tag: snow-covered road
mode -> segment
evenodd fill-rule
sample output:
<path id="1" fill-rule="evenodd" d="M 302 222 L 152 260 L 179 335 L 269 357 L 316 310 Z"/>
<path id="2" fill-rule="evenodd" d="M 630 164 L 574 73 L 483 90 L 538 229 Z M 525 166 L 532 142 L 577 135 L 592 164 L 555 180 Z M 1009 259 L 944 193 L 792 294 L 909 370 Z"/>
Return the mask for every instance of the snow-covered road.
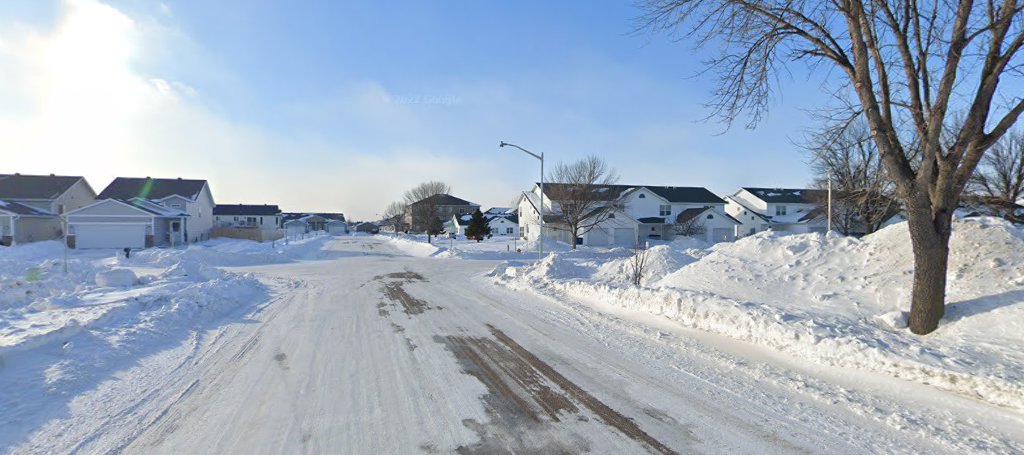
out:
<path id="1" fill-rule="evenodd" d="M 1017 452 L 1024 448 L 1021 415 L 924 386 L 867 374 L 804 366 L 763 349 L 671 326 L 652 317 L 548 299 L 499 287 L 481 278 L 496 262 L 411 257 L 377 237 L 341 238 L 328 243 L 333 259 L 246 268 L 276 288 L 276 298 L 244 317 L 200 331 L 179 346 L 151 354 L 104 384 L 73 399 L 66 414 L 48 422 L 15 447 L 14 452 L 250 453 L 786 453 Z"/>

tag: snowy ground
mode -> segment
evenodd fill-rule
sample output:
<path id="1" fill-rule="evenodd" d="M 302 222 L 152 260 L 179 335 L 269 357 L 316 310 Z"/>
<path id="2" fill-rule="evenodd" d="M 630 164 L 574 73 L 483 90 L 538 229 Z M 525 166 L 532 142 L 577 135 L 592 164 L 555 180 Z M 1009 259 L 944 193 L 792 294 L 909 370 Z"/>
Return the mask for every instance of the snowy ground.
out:
<path id="1" fill-rule="evenodd" d="M 950 294 L 957 305 L 988 301 L 985 311 L 960 310 L 916 353 L 904 344 L 918 339 L 874 316 L 892 313 L 904 282 L 902 265 L 871 266 L 901 252 L 897 234 L 889 243 L 812 237 L 756 238 L 707 250 L 692 244 L 656 246 L 654 273 L 643 290 L 628 287 L 620 277 L 626 250 L 560 252 L 534 265 L 536 255 L 517 253 L 498 238 L 480 243 L 442 239 L 430 246 L 415 238 L 395 239 L 382 236 L 320 237 L 282 245 L 220 240 L 182 250 L 148 250 L 126 260 L 107 253 L 72 252 L 69 275 L 63 275 L 59 244 L 39 244 L 0 251 L 0 451 L 19 453 L 497 453 L 708 453 L 829 453 L 1021 453 L 1024 449 L 1024 414 L 1014 404 L 1012 390 L 994 388 L 976 394 L 902 373 L 908 362 L 920 362 L 922 376 L 943 368 L 976 383 L 984 370 L 990 384 L 1017 384 L 1019 354 L 1020 332 L 1002 332 L 1021 306 L 992 297 L 1021 287 L 1020 232 L 992 223 L 972 226 L 965 257 L 957 260 Z M 841 362 L 816 353 L 817 347 L 843 350 Z M 763 262 L 741 260 L 746 247 L 765 254 Z M 961 359 L 976 354 L 974 369 L 935 358 Z M 730 280 L 724 271 L 740 268 L 755 275 Z M 836 296 L 812 301 L 831 280 Z M 988 324 L 993 330 L 970 330 L 963 323 Z M 869 277 L 854 271 L 851 260 L 866 267 Z M 858 310 L 844 309 L 852 299 L 859 301 Z M 1010 283 L 984 285 L 986 277 Z"/>
<path id="2" fill-rule="evenodd" d="M 982 218 L 956 222 L 952 243 L 947 314 L 937 331 L 927 337 L 913 336 L 905 326 L 912 273 L 912 259 L 905 224 L 895 225 L 862 240 L 816 234 L 783 236 L 765 233 L 708 249 L 660 246 L 651 250 L 650 271 L 641 289 L 628 284 L 629 252 L 584 253 L 552 255 L 536 265 L 500 268 L 494 273 L 497 281 L 516 289 L 533 290 L 563 299 L 629 308 L 657 315 L 683 325 L 762 345 L 811 362 L 875 372 L 925 384 L 1024 412 L 1024 231 L 1000 219 Z"/>

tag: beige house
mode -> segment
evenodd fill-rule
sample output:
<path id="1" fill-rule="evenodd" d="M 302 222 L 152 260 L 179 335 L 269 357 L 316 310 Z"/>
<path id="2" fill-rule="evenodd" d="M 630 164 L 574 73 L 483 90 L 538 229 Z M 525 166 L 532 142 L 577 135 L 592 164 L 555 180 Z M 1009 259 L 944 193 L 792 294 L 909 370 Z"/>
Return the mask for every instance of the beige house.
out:
<path id="1" fill-rule="evenodd" d="M 96 194 L 83 177 L 76 176 L 0 174 L 0 245 L 12 245 L 36 241 L 57 239 L 63 236 L 64 228 L 60 215 L 92 203 Z"/>

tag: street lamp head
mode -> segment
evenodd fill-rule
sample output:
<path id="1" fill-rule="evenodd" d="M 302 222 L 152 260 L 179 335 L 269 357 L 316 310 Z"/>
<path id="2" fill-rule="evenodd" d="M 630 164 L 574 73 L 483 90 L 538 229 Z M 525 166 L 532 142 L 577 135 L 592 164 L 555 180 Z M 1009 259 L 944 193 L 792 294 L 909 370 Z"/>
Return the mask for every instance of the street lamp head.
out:
<path id="1" fill-rule="evenodd" d="M 509 145 L 503 141 L 501 141 L 499 145 L 499 147 L 503 147 L 507 145 Z"/>

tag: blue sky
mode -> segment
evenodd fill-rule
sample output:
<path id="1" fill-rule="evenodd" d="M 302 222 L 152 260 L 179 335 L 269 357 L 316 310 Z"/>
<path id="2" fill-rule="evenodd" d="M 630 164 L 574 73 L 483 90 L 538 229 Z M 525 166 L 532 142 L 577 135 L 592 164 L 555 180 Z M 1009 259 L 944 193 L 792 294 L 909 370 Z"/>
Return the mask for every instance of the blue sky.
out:
<path id="1" fill-rule="evenodd" d="M 0 13 L 0 148 L 5 151 L 1 172 L 83 174 L 99 190 L 117 175 L 209 178 L 218 203 L 276 203 L 286 210 L 343 211 L 353 218 L 370 218 L 415 183 L 433 178 L 451 183 L 454 194 L 486 206 L 506 205 L 539 176 L 535 160 L 497 145 L 502 139 L 545 154 L 551 164 L 596 153 L 618 171 L 621 183 L 702 186 L 724 195 L 741 186 L 802 186 L 810 179 L 805 156 L 793 144 L 810 120 L 804 111 L 821 105 L 825 98 L 815 80 L 784 80 L 770 116 L 754 131 L 702 121 L 713 80 L 694 76 L 700 69 L 701 56 L 666 36 L 632 32 L 638 11 L 630 2 L 508 2 L 450 1 L 366 2 L 172 1 L 7 1 Z"/>

